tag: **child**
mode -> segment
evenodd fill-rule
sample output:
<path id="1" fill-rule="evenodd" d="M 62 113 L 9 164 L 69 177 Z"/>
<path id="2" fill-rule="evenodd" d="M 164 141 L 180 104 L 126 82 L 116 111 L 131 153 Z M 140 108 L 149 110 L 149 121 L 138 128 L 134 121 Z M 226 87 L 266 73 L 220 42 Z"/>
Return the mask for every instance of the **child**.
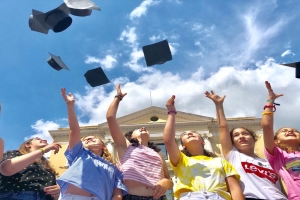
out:
<path id="1" fill-rule="evenodd" d="M 181 153 L 175 139 L 175 117 L 177 113 L 174 104 L 175 96 L 173 95 L 167 102 L 166 106 L 168 110 L 168 117 L 164 132 L 163 139 L 167 150 L 169 154 L 170 163 L 174 170 L 174 172 L 177 177 L 177 185 L 174 193 L 176 198 L 180 198 L 180 200 L 213 199 L 240 200 L 244 200 L 244 196 L 239 185 L 239 176 L 231 165 L 225 159 L 216 157 L 211 153 L 207 152 L 204 148 L 204 142 L 200 134 L 194 131 L 186 131 L 182 133 L 180 137 L 182 145 L 184 149 Z"/>
<path id="2" fill-rule="evenodd" d="M 124 136 L 117 121 L 116 116 L 119 103 L 126 94 L 121 92 L 120 84 L 116 85 L 117 93 L 107 112 L 107 120 L 111 134 L 115 144 L 120 160 L 120 168 L 124 175 L 124 180 L 125 184 L 128 188 L 128 195 L 124 196 L 122 200 L 162 200 L 166 199 L 165 192 L 173 187 L 173 183 L 170 178 L 167 166 L 159 148 L 149 141 L 149 133 L 144 127 L 127 133 Z"/>
<path id="3" fill-rule="evenodd" d="M 88 136 L 81 139 L 80 133 L 80 129 L 74 107 L 75 100 L 72 94 L 70 92 L 67 96 L 65 88 L 61 89 L 61 93 L 67 105 L 68 113 L 68 120 L 70 128 L 69 145 L 65 153 L 67 159 L 69 164 L 69 168 L 65 173 L 61 175 L 57 181 L 61 188 L 62 194 L 62 200 L 74 199 L 87 200 L 121 200 L 123 195 L 128 191 L 122 182 L 122 174 L 112 162 L 111 156 L 103 142 L 99 138 L 92 136 Z"/>
<path id="4" fill-rule="evenodd" d="M 288 198 L 290 200 L 300 200 L 300 149 L 300 135 L 299 131 L 293 128 L 287 127 L 282 128 L 277 131 L 274 137 L 274 132 L 273 128 L 274 120 L 273 116 L 276 109 L 275 105 L 277 104 L 274 101 L 279 97 L 284 95 L 280 94 L 275 94 L 272 89 L 270 83 L 266 81 L 265 84 L 268 91 L 268 97 L 266 105 L 264 107 L 264 111 L 262 114 L 262 120 L 261 122 L 263 130 L 264 138 L 265 150 L 265 154 L 270 163 L 272 167 L 281 177 L 285 183 L 287 188 Z"/>
<path id="5" fill-rule="evenodd" d="M 286 196 L 281 191 L 280 184 L 278 180 L 278 176 L 272 169 L 267 159 L 261 158 L 256 155 L 254 151 L 255 145 L 257 138 L 256 134 L 253 131 L 243 127 L 237 127 L 229 131 L 228 124 L 225 115 L 223 104 L 225 96 L 221 97 L 216 94 L 212 91 L 210 93 L 206 91 L 205 95 L 214 102 L 216 108 L 216 112 L 220 135 L 220 141 L 222 149 L 222 153 L 227 161 L 231 163 L 241 177 L 240 184 L 241 187 L 246 200 L 259 199 L 287 200 Z"/>

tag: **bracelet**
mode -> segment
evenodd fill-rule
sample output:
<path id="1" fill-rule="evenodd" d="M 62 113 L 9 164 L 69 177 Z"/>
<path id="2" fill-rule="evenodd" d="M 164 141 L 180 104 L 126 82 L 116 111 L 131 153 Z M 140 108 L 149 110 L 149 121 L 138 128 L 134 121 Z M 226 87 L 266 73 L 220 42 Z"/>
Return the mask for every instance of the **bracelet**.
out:
<path id="1" fill-rule="evenodd" d="M 262 112 L 262 116 L 267 115 L 273 116 L 274 114 L 274 112 Z"/>
<path id="2" fill-rule="evenodd" d="M 115 98 L 118 98 L 121 102 L 123 98 L 122 95 L 116 95 Z"/>
<path id="3" fill-rule="evenodd" d="M 271 112 L 275 112 L 276 110 L 276 109 L 275 105 L 265 105 L 263 109 L 265 110 L 267 108 L 273 108 L 273 111 Z"/>
<path id="4" fill-rule="evenodd" d="M 174 113 L 176 116 L 177 112 L 173 110 L 172 110 L 167 112 L 169 113 L 167 114 Z"/>
<path id="5" fill-rule="evenodd" d="M 276 103 L 272 100 L 269 100 L 268 98 L 267 102 L 269 102 L 275 105 L 281 106 L 279 105 L 281 104 Z"/>
<path id="6" fill-rule="evenodd" d="M 45 149 L 44 148 L 40 148 L 40 150 L 41 150 L 43 154 L 42 155 L 46 154 L 45 153 Z"/>

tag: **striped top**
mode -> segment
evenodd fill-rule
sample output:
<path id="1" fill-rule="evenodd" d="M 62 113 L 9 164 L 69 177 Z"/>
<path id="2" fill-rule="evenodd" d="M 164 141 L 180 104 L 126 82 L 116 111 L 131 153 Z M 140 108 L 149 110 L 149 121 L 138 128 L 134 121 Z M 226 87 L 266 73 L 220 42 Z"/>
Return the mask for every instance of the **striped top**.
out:
<path id="1" fill-rule="evenodd" d="M 163 163 L 161 158 L 159 154 L 152 149 L 148 147 L 141 145 L 135 147 L 130 145 L 123 156 L 120 160 L 120 169 L 124 174 L 123 180 L 133 180 L 144 184 L 152 187 L 159 181 L 164 178 L 163 169 Z"/>

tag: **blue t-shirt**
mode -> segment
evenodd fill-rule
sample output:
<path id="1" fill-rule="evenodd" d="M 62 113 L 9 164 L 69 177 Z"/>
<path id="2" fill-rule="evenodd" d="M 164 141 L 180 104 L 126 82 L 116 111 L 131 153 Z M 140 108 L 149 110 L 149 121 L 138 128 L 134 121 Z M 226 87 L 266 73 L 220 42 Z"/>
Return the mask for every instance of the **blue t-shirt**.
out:
<path id="1" fill-rule="evenodd" d="M 69 169 L 62 174 L 57 180 L 57 182 L 60 186 L 63 197 L 70 184 L 74 185 L 84 190 L 88 191 L 102 200 L 107 200 L 112 198 L 113 190 L 117 188 L 121 189 L 123 195 L 127 194 L 127 189 L 123 182 L 123 177 L 122 172 L 118 170 L 116 166 L 107 161 L 101 157 L 96 155 L 89 150 L 83 147 L 82 142 L 80 142 L 74 146 L 72 150 L 66 150 L 65 155 L 68 161 L 69 165 Z"/>

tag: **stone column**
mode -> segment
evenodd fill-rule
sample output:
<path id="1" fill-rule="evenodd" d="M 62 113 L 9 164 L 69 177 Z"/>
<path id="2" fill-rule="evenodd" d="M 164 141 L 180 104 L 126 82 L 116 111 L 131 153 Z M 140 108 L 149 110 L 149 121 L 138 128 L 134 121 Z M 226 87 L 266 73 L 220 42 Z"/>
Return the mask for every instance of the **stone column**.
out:
<path id="1" fill-rule="evenodd" d="M 206 133 L 202 135 L 202 137 L 205 143 L 204 148 L 205 149 L 211 152 L 213 152 L 212 144 L 211 143 L 209 139 L 212 135 L 213 134 L 207 133 Z"/>

